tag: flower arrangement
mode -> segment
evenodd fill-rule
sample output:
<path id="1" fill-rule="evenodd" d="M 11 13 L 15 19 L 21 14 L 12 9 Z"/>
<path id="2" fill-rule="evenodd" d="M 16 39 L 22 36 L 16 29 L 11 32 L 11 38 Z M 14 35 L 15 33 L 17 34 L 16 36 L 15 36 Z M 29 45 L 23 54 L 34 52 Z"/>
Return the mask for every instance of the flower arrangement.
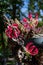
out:
<path id="1" fill-rule="evenodd" d="M 38 48 L 35 45 L 34 46 L 32 42 L 28 42 L 26 46 L 23 45 L 25 44 L 24 41 L 27 38 L 28 39 L 29 37 L 27 37 L 29 34 L 30 38 L 33 36 L 31 34 L 33 34 L 34 35 L 36 32 L 37 29 L 36 29 L 38 24 L 38 14 L 35 14 L 35 18 L 32 18 L 32 13 L 31 13 L 28 15 L 28 17 L 30 20 L 26 19 L 26 18 L 23 18 L 23 20 L 21 21 L 20 22 L 16 18 L 15 21 L 11 19 L 10 21 L 8 18 L 4 15 L 5 18 L 6 18 L 7 21 L 6 23 L 7 23 L 7 27 L 5 31 L 6 34 L 8 36 L 8 38 L 12 39 L 13 41 L 17 42 L 19 46 L 20 45 L 20 47 L 22 47 L 24 51 L 23 51 L 23 53 L 21 52 L 21 49 L 18 49 L 18 57 L 20 58 L 21 61 L 22 57 L 20 56 L 19 55 L 23 55 L 23 57 L 25 56 L 23 55 L 25 51 L 27 53 L 30 55 L 34 56 L 38 54 Z M 32 33 L 30 34 L 30 33 Z"/>

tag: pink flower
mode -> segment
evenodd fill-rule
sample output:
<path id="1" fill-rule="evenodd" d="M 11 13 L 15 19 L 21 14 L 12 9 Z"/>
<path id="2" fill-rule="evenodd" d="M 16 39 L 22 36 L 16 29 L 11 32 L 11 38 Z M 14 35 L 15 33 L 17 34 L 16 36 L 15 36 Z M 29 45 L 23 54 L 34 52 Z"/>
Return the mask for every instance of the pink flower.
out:
<path id="1" fill-rule="evenodd" d="M 18 28 L 14 28 L 16 29 L 13 29 L 13 35 L 12 33 L 13 37 L 14 38 L 18 38 L 18 37 L 20 34 L 20 30 Z"/>
<path id="2" fill-rule="evenodd" d="M 10 38 L 12 38 L 12 27 L 10 26 L 8 26 L 6 30 L 5 29 L 6 35 Z"/>
<path id="3" fill-rule="evenodd" d="M 20 31 L 17 27 L 16 31 L 17 30 L 18 35 L 20 35 Z"/>
<path id="4" fill-rule="evenodd" d="M 16 28 L 18 28 L 18 24 L 15 23 L 11 25 L 14 26 Z"/>
<path id="5" fill-rule="evenodd" d="M 18 35 L 16 30 L 14 30 L 13 33 L 13 38 L 18 38 Z"/>
<path id="6" fill-rule="evenodd" d="M 27 22 L 27 19 L 25 18 L 23 18 L 23 22 Z"/>
<path id="7" fill-rule="evenodd" d="M 11 26 L 7 26 L 8 31 L 9 30 L 12 30 L 12 27 Z"/>
<path id="8" fill-rule="evenodd" d="M 13 29 L 13 38 L 18 38 L 18 37 L 20 34 L 20 30 L 19 29 L 15 29 L 14 31 Z"/>
<path id="9" fill-rule="evenodd" d="M 6 32 L 5 30 L 7 36 L 10 38 L 18 38 L 18 37 L 20 34 L 20 30 L 18 29 L 18 25 L 14 23 L 15 24 L 10 25 L 12 26 L 7 26 Z M 13 29 L 13 27 L 14 27 L 14 28 Z"/>
<path id="10" fill-rule="evenodd" d="M 35 13 L 35 17 L 36 21 L 35 25 L 37 26 L 38 24 L 38 13 Z"/>
<path id="11" fill-rule="evenodd" d="M 30 12 L 28 16 L 29 19 L 32 20 L 32 13 Z"/>
<path id="12" fill-rule="evenodd" d="M 18 38 L 19 34 L 20 34 L 20 30 L 18 28 L 18 24 L 14 24 L 16 23 L 12 24 L 12 27 L 13 25 L 15 29 L 13 31 L 13 38 Z"/>
<path id="13" fill-rule="evenodd" d="M 27 43 L 26 47 L 27 51 L 31 54 L 29 55 L 33 55 L 33 56 L 38 54 L 38 49 L 35 45 L 34 46 L 32 42 L 28 42 L 30 43 Z"/>
<path id="14" fill-rule="evenodd" d="M 24 26 L 28 31 L 29 33 L 30 29 L 31 29 L 29 24 L 24 24 Z"/>
<path id="15" fill-rule="evenodd" d="M 26 24 L 24 24 L 24 26 L 26 29 L 28 25 Z"/>

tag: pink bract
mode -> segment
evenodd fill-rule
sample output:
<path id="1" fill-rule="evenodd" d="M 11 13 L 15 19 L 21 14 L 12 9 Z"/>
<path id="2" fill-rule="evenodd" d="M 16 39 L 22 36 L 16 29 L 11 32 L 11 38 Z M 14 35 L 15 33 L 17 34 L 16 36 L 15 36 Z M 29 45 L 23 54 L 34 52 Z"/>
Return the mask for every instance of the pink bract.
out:
<path id="1" fill-rule="evenodd" d="M 23 18 L 23 22 L 27 22 L 27 19 L 25 18 Z"/>
<path id="2" fill-rule="evenodd" d="M 32 14 L 31 11 L 28 15 L 28 18 L 31 19 L 32 18 Z"/>
<path id="3" fill-rule="evenodd" d="M 9 38 L 12 38 L 12 29 L 8 28 L 10 29 L 7 29 L 5 30 L 6 34 Z"/>
<path id="4" fill-rule="evenodd" d="M 16 23 L 12 24 L 12 26 L 15 26 L 13 27 L 18 28 L 18 24 L 14 24 Z"/>
<path id="5" fill-rule="evenodd" d="M 29 55 L 33 55 L 33 56 L 38 54 L 38 49 L 35 45 L 34 46 L 32 42 L 28 42 L 30 43 L 27 43 L 26 47 L 27 51 L 31 54 Z M 35 51 L 34 49 L 35 47 Z"/>

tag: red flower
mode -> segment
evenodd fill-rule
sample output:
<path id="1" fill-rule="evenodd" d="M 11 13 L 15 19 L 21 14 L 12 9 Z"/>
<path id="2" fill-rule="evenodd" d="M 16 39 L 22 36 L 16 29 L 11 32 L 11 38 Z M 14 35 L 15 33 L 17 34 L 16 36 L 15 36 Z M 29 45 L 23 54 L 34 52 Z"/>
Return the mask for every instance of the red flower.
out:
<path id="1" fill-rule="evenodd" d="M 15 23 L 11 25 L 14 26 L 16 28 L 18 28 L 18 24 Z"/>
<path id="2" fill-rule="evenodd" d="M 18 24 L 15 24 L 15 23 L 10 26 L 7 26 L 6 32 L 5 30 L 7 36 L 10 38 L 18 38 L 19 34 L 20 34 L 20 30 L 18 28 Z M 14 30 L 13 28 L 14 26 Z"/>
<path id="3" fill-rule="evenodd" d="M 13 38 L 18 38 L 19 34 L 20 34 L 20 30 L 18 28 L 18 24 L 14 24 L 16 23 L 12 24 L 12 27 L 13 25 L 15 29 L 13 31 Z"/>
<path id="4" fill-rule="evenodd" d="M 24 26 L 27 30 L 28 29 L 29 32 L 30 30 L 31 29 L 29 24 L 24 24 Z"/>
<path id="5" fill-rule="evenodd" d="M 29 19 L 33 18 L 32 17 L 32 13 L 30 12 L 28 16 Z"/>
<path id="6" fill-rule="evenodd" d="M 18 35 L 16 30 L 14 30 L 13 33 L 13 38 L 18 38 Z"/>
<path id="7" fill-rule="evenodd" d="M 27 19 L 25 18 L 23 18 L 23 22 L 27 22 Z"/>
<path id="8" fill-rule="evenodd" d="M 34 43 L 30 42 L 26 45 L 26 47 L 27 51 L 31 54 L 29 55 L 33 55 L 33 56 L 38 54 L 38 50 L 36 46 L 32 44 Z"/>
<path id="9" fill-rule="evenodd" d="M 24 24 L 24 26 L 26 29 L 28 25 L 26 24 Z"/>
<path id="10" fill-rule="evenodd" d="M 11 26 L 7 26 L 8 31 L 9 30 L 12 30 L 12 27 Z"/>
<path id="11" fill-rule="evenodd" d="M 18 37 L 20 34 L 20 32 L 18 28 L 14 30 L 13 33 L 13 38 L 18 38 Z"/>
<path id="12" fill-rule="evenodd" d="M 20 31 L 17 27 L 16 31 L 17 30 L 18 35 L 20 35 Z"/>
<path id="13" fill-rule="evenodd" d="M 12 38 L 12 27 L 10 26 L 8 26 L 6 30 L 5 29 L 6 35 L 10 38 Z"/>

